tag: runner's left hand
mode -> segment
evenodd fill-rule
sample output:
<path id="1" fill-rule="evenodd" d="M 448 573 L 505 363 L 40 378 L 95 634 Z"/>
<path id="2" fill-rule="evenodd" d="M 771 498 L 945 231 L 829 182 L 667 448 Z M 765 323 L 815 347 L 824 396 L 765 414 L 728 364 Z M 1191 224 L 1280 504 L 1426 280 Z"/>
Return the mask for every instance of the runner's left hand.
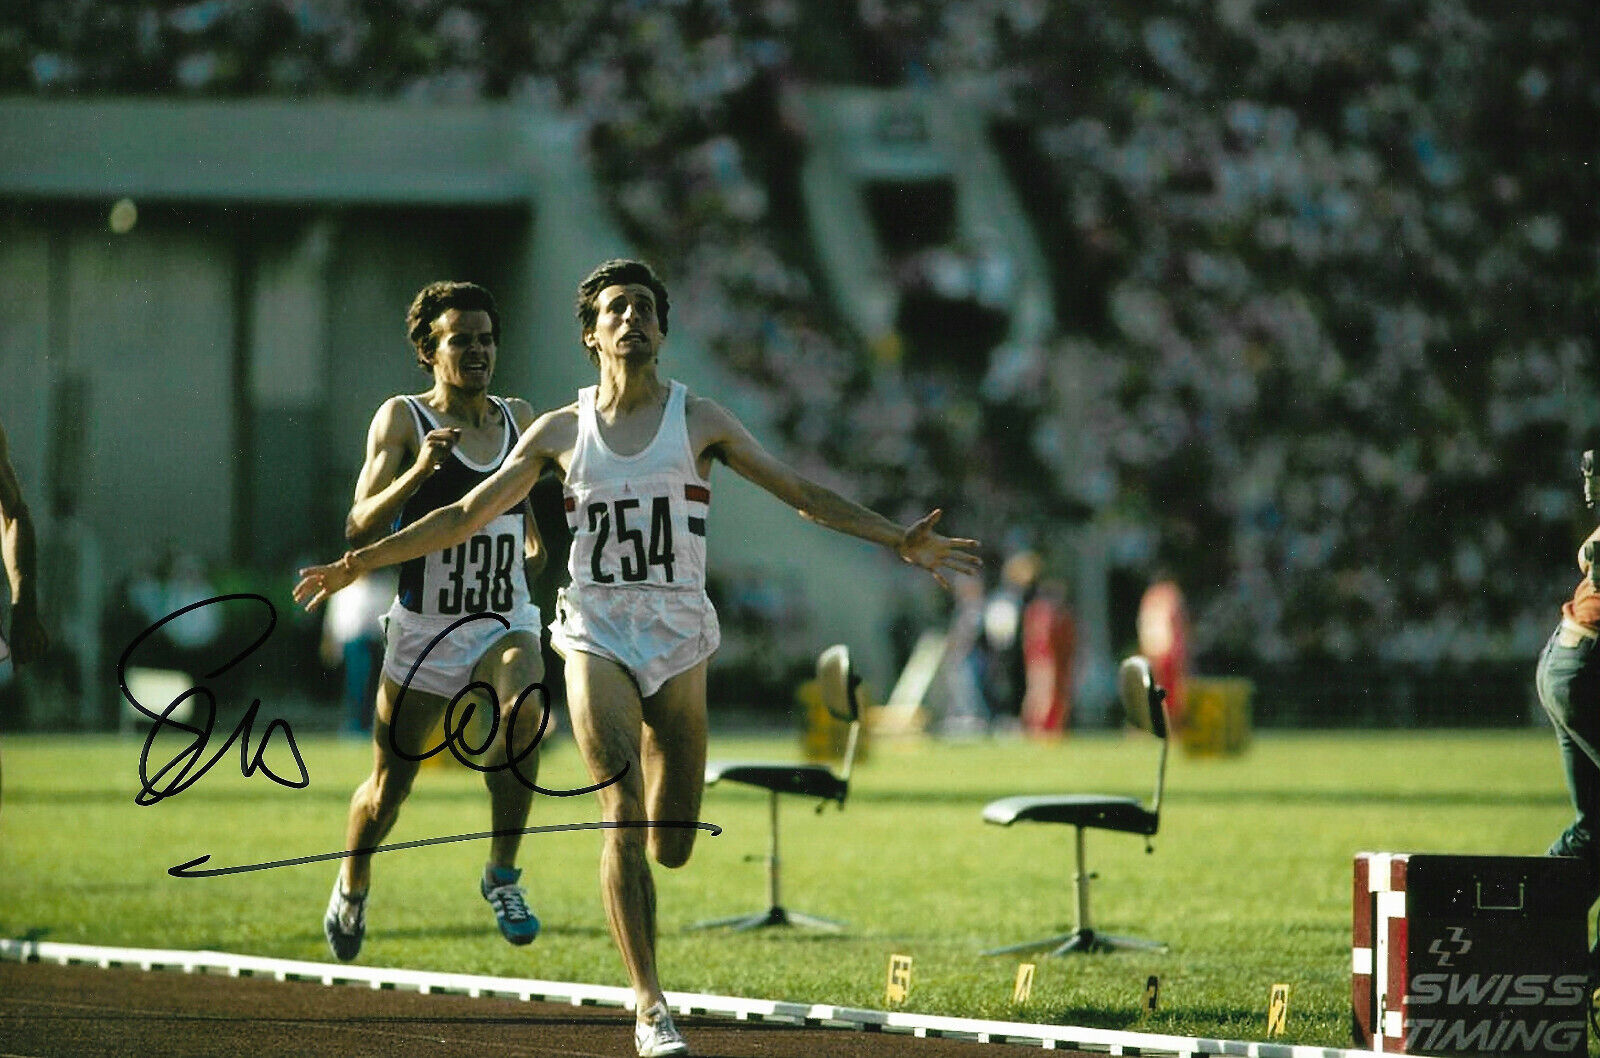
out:
<path id="1" fill-rule="evenodd" d="M 967 575 L 976 574 L 982 567 L 982 560 L 975 552 L 980 546 L 979 541 L 967 538 L 951 538 L 935 532 L 933 528 L 942 516 L 942 509 L 935 509 L 921 519 L 907 527 L 895 550 L 903 560 L 928 570 L 939 584 L 948 590 L 950 586 L 943 573 L 950 572 Z"/>

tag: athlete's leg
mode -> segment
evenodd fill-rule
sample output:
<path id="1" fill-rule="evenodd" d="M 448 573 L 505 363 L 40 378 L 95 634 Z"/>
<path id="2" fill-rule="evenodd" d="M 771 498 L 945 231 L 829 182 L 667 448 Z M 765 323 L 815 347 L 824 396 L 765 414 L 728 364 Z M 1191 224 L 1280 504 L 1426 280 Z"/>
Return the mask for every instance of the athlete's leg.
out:
<path id="1" fill-rule="evenodd" d="M 413 757 L 433 747 L 424 745 L 442 716 L 447 699 L 407 688 L 402 695 L 400 687 L 387 674 L 380 676 L 373 727 L 374 764 L 372 774 L 356 789 L 349 807 L 345 850 L 354 853 L 343 860 L 341 869 L 342 889 L 353 896 L 365 893 L 369 885 L 371 853 L 354 852 L 380 844 L 392 828 L 420 766 L 420 761 L 408 759 L 395 751 L 395 743 Z"/>
<path id="2" fill-rule="evenodd" d="M 489 865 L 508 868 L 514 867 L 522 835 L 514 832 L 526 826 L 534 790 L 528 785 L 538 777 L 539 751 L 529 751 L 541 737 L 541 722 L 550 696 L 534 691 L 517 707 L 518 696 L 543 680 L 543 664 L 538 632 L 513 631 L 498 639 L 485 653 L 473 671 L 473 678 L 494 686 L 499 712 L 495 739 L 483 759 L 483 765 L 492 769 L 484 774 L 490 796 L 492 829 L 497 835 L 491 839 Z M 514 757 L 518 761 L 514 769 L 503 766 Z"/>
<path id="3" fill-rule="evenodd" d="M 707 745 L 706 677 L 709 660 L 703 660 L 687 671 L 673 677 L 643 703 L 644 727 L 641 750 L 647 814 L 651 822 L 697 822 L 704 786 Z M 656 862 L 670 868 L 680 867 L 688 861 L 699 829 L 691 826 L 674 827 L 653 826 L 648 832 L 649 849 Z"/>
<path id="4" fill-rule="evenodd" d="M 593 782 L 607 784 L 597 792 L 603 821 L 624 825 L 604 829 L 600 871 L 602 895 L 612 936 L 636 996 L 636 1010 L 644 1011 L 663 999 L 655 965 L 655 892 L 646 853 L 647 838 L 643 824 L 648 821 L 640 762 L 642 703 L 632 678 L 615 661 L 572 650 L 565 658 L 565 676 L 573 734 Z"/>

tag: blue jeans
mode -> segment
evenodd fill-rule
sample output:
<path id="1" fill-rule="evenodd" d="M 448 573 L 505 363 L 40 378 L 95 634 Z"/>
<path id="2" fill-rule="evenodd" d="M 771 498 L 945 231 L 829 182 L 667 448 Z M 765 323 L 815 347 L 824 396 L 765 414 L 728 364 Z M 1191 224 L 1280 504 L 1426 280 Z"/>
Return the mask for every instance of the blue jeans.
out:
<path id="1" fill-rule="evenodd" d="M 1536 686 L 1539 700 L 1554 726 L 1576 818 L 1551 846 L 1548 854 L 1581 858 L 1587 866 L 1587 896 L 1590 903 L 1600 896 L 1600 789 L 1600 693 L 1600 653 L 1596 652 L 1597 639 L 1579 637 L 1562 626 L 1550 637 L 1541 654 L 1536 671 Z"/>

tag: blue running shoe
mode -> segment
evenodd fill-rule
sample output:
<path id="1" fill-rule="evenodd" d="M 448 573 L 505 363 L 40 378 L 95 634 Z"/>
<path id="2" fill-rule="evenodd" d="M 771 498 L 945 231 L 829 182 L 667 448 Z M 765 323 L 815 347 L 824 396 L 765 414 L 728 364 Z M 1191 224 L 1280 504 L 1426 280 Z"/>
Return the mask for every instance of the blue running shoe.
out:
<path id="1" fill-rule="evenodd" d="M 366 894 L 354 897 L 342 891 L 341 879 L 336 878 L 324 920 L 324 932 L 331 951 L 339 960 L 349 962 L 358 956 L 364 938 Z"/>
<path id="2" fill-rule="evenodd" d="M 527 905 L 524 889 L 517 884 L 523 871 L 513 868 L 490 867 L 480 882 L 480 890 L 484 898 L 492 906 L 500 932 L 513 945 L 524 945 L 532 942 L 540 931 L 540 922 Z"/>

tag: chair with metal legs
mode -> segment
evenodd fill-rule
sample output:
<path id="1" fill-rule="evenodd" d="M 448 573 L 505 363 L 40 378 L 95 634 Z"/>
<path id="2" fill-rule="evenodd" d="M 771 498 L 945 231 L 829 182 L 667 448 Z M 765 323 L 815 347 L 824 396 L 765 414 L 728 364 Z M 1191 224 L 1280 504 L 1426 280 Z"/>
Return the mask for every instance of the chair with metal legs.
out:
<path id="1" fill-rule="evenodd" d="M 817 662 L 817 679 L 824 705 L 835 718 L 849 725 L 846 748 L 840 773 L 824 765 L 745 762 L 709 762 L 706 771 L 707 787 L 722 781 L 737 782 L 768 790 L 769 822 L 767 905 L 765 910 L 695 923 L 691 928 L 723 927 L 740 930 L 789 925 L 835 930 L 843 928 L 843 923 L 784 908 L 780 896 L 779 794 L 790 794 L 821 798 L 816 810 L 820 812 L 831 800 L 842 808 L 847 797 L 861 723 L 858 690 L 860 679 L 851 672 L 848 648 L 837 644 L 822 652 Z"/>
<path id="2" fill-rule="evenodd" d="M 1097 876 L 1088 871 L 1085 861 L 1085 830 L 1089 828 L 1144 835 L 1147 853 L 1152 848 L 1149 840 L 1158 830 L 1169 743 L 1166 691 L 1155 682 L 1148 662 L 1142 655 L 1124 659 L 1119 669 L 1119 691 L 1128 725 L 1152 735 L 1160 742 L 1153 799 L 1147 805 L 1135 798 L 1102 794 L 1026 795 L 1009 797 L 989 803 L 982 812 L 985 822 L 1006 826 L 1023 821 L 1070 824 L 1075 830 L 1075 869 L 1076 925 L 1070 933 L 984 951 L 986 956 L 1048 949 L 1050 955 L 1117 950 L 1166 950 L 1164 943 L 1099 933 L 1090 922 L 1089 881 Z"/>

